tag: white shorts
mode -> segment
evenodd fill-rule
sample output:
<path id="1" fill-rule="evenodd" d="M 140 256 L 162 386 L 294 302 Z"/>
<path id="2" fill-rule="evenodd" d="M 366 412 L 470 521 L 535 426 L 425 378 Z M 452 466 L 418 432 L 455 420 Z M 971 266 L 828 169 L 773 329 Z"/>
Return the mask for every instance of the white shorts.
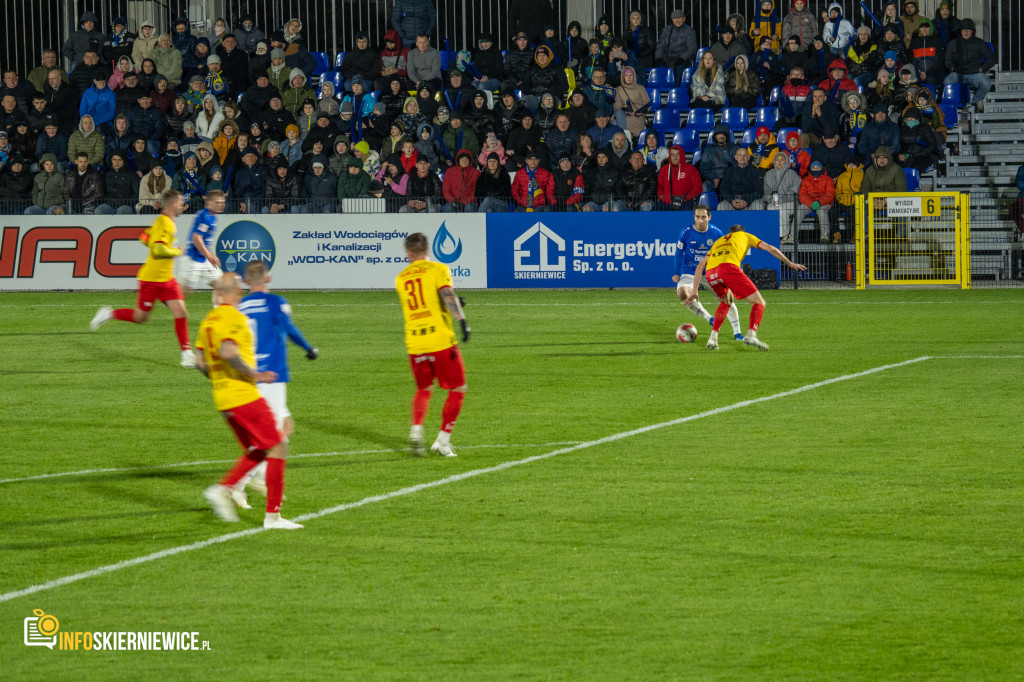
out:
<path id="1" fill-rule="evenodd" d="M 677 283 L 677 290 L 683 287 L 686 287 L 692 289 L 693 285 L 693 274 L 681 274 Z M 702 274 L 701 284 L 707 289 L 708 287 L 706 279 Z"/>
<path id="2" fill-rule="evenodd" d="M 292 415 L 287 406 L 287 383 L 281 382 L 274 383 L 258 383 L 257 388 L 262 396 L 268 403 L 274 415 L 278 429 L 282 428 L 284 420 Z"/>
<path id="3" fill-rule="evenodd" d="M 221 270 L 208 261 L 198 262 L 187 256 L 180 259 L 180 274 L 176 278 L 179 283 L 193 290 L 203 288 L 211 288 L 211 282 L 222 275 Z"/>

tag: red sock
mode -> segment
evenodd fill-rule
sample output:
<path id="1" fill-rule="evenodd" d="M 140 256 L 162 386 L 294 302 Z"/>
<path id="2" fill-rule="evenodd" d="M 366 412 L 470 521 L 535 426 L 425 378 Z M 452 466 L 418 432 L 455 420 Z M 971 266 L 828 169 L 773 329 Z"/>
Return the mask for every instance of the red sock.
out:
<path id="1" fill-rule="evenodd" d="M 412 406 L 412 419 L 413 425 L 422 425 L 426 413 L 428 409 L 431 396 L 431 390 L 417 390 L 414 396 Z"/>
<path id="2" fill-rule="evenodd" d="M 187 324 L 188 324 L 187 318 L 183 317 L 174 319 L 175 331 L 181 350 L 187 350 L 191 349 Z"/>
<path id="3" fill-rule="evenodd" d="M 451 433 L 454 427 L 465 397 L 465 392 L 457 391 L 450 391 L 442 411 L 442 430 L 446 432 Z"/>
<path id="4" fill-rule="evenodd" d="M 262 451 L 254 451 L 243 456 L 237 461 L 233 467 L 223 478 L 220 482 L 221 484 L 229 487 L 235 484 L 252 469 L 265 459 L 265 453 Z"/>
<path id="5" fill-rule="evenodd" d="M 266 482 L 267 488 L 267 498 L 266 513 L 279 513 L 280 511 L 283 494 L 284 482 L 285 460 L 277 458 L 267 458 Z"/>
<path id="6" fill-rule="evenodd" d="M 757 330 L 762 319 L 765 305 L 761 304 L 753 304 L 751 310 L 748 328 L 755 331 Z"/>
<path id="7" fill-rule="evenodd" d="M 134 317 L 135 309 L 123 308 L 121 309 L 116 309 L 112 311 L 112 318 L 118 320 L 128 322 L 135 322 Z"/>
<path id="8" fill-rule="evenodd" d="M 731 305 L 725 302 L 721 302 L 716 310 L 712 327 L 715 332 L 718 332 L 727 317 L 727 314 Z"/>

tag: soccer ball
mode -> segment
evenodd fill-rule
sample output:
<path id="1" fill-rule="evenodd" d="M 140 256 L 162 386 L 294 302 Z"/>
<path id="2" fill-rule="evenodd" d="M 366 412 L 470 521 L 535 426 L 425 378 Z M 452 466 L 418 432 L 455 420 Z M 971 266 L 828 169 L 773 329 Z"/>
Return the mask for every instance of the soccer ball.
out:
<path id="1" fill-rule="evenodd" d="M 678 341 L 684 343 L 690 343 L 695 341 L 698 336 L 698 331 L 694 325 L 688 323 L 678 326 L 676 334 Z"/>

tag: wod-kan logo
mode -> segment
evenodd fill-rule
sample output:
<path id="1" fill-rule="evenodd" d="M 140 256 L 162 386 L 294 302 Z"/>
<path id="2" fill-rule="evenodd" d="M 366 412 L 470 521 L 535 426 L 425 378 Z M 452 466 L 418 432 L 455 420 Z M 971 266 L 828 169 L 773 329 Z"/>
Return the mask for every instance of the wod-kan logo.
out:
<path id="1" fill-rule="evenodd" d="M 223 270 L 237 273 L 242 277 L 247 264 L 254 261 L 261 261 L 266 264 L 268 270 L 272 269 L 276 256 L 276 249 L 274 241 L 268 230 L 260 224 L 250 220 L 239 220 L 227 226 L 219 235 L 216 246 L 216 253 L 221 262 Z"/>
<path id="2" fill-rule="evenodd" d="M 565 247 L 565 240 L 550 228 L 539 221 L 523 233 L 514 242 L 514 270 L 532 272 L 564 272 L 566 268 Z"/>
<path id="3" fill-rule="evenodd" d="M 432 252 L 436 261 L 446 264 L 451 264 L 457 261 L 462 253 L 462 246 L 461 239 L 456 240 L 446 227 L 445 221 L 443 222 L 435 235 L 432 244 Z"/>

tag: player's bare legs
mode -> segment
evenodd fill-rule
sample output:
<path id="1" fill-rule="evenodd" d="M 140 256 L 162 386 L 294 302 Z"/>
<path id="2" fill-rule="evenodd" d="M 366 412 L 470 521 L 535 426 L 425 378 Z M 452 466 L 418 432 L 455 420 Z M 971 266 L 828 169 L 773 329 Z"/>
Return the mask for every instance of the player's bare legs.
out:
<path id="1" fill-rule="evenodd" d="M 450 390 L 442 411 L 442 427 L 431 448 L 431 452 L 447 457 L 455 457 L 456 455 L 450 444 L 450 438 L 467 392 L 467 385 L 465 384 Z"/>
<path id="2" fill-rule="evenodd" d="M 691 287 L 684 284 L 677 286 L 677 295 L 681 302 L 692 312 L 706 321 L 713 326 L 714 316 L 709 313 L 698 299 L 694 299 L 688 303 L 686 302 L 690 299 Z M 727 317 L 733 330 L 735 340 L 740 341 L 744 340 L 740 325 L 738 309 L 730 293 L 730 307 L 727 314 Z M 672 280 L 677 281 L 679 276 L 675 276 Z"/>
<path id="3" fill-rule="evenodd" d="M 419 457 L 425 455 L 425 449 L 423 423 L 432 396 L 433 385 L 423 388 L 418 388 L 413 398 L 411 415 L 412 423 L 410 429 L 409 443 L 411 455 Z"/>

